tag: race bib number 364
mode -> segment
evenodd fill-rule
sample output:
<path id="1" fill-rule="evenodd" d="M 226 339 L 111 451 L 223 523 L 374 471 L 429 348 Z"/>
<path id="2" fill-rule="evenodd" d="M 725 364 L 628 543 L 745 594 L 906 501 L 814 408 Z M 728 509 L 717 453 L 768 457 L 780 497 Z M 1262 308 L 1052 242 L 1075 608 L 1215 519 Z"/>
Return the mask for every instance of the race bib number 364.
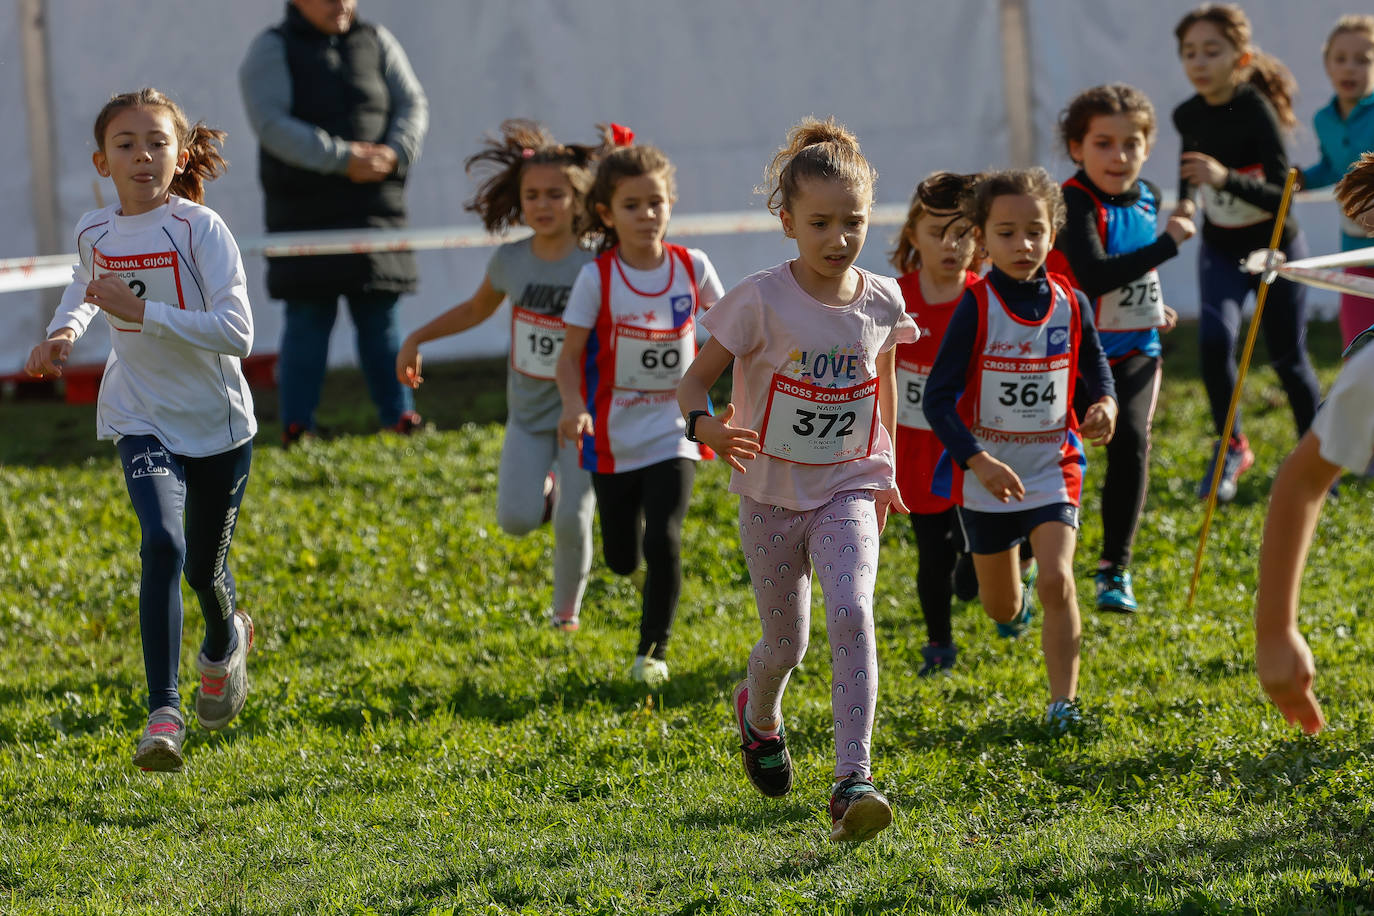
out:
<path id="1" fill-rule="evenodd" d="M 830 465 L 865 457 L 871 453 L 876 428 L 878 380 L 874 379 L 861 385 L 849 388 L 821 388 L 774 374 L 761 436 L 763 454 L 806 465 Z"/>
<path id="2" fill-rule="evenodd" d="M 1068 392 L 1070 361 L 1067 354 L 1042 361 L 1028 361 L 1024 367 L 985 367 L 982 374 L 979 408 L 979 425 L 987 429 L 1010 434 L 1034 434 L 1063 429 L 1067 426 Z"/>

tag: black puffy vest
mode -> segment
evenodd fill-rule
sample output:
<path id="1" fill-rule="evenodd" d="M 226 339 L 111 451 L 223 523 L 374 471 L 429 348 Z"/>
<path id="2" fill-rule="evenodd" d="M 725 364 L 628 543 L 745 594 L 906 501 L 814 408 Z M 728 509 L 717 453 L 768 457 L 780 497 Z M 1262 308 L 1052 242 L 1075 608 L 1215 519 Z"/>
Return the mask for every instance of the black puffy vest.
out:
<path id="1" fill-rule="evenodd" d="M 273 30 L 284 40 L 292 88 L 292 116 L 348 140 L 379 143 L 385 138 L 390 120 L 390 98 L 381 68 L 381 46 L 375 27 L 356 20 L 349 32 L 335 37 L 318 31 L 289 3 L 286 20 Z M 394 175 L 378 183 L 354 183 L 344 175 L 323 174 L 291 165 L 259 147 L 259 175 L 265 194 L 265 223 L 270 232 L 369 227 L 405 226 L 404 178 Z M 415 290 L 418 274 L 412 252 L 380 252 L 371 254 L 268 258 L 268 294 L 277 299 L 307 298 L 374 292 L 409 292 Z"/>

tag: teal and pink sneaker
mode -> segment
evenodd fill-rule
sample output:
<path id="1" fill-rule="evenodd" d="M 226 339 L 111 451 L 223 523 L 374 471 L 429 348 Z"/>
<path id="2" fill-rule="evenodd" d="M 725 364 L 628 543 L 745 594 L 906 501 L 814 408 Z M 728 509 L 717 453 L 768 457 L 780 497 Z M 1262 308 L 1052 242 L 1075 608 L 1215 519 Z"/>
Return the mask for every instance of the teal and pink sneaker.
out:
<path id="1" fill-rule="evenodd" d="M 748 698 L 747 680 L 740 682 L 733 691 L 732 700 L 735 723 L 740 733 L 742 758 L 745 772 L 750 782 L 759 792 L 769 797 L 783 797 L 792 789 L 792 763 L 786 744 L 784 730 L 780 729 L 776 736 L 758 737 L 748 723 L 745 714 Z"/>
<path id="2" fill-rule="evenodd" d="M 831 841 L 842 842 L 861 842 L 869 839 L 890 825 L 893 816 L 891 806 L 883 794 L 877 790 L 870 779 L 855 773 L 835 784 L 830 797 L 829 809 L 832 820 Z"/>

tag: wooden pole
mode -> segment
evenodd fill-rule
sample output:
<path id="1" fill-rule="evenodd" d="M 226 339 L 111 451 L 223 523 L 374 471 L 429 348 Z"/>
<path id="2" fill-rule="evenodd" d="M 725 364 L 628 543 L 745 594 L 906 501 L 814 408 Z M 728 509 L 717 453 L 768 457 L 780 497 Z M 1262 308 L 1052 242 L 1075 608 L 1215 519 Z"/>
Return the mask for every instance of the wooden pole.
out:
<path id="1" fill-rule="evenodd" d="M 1256 306 L 1238 368 L 1238 374 L 1221 437 L 1212 466 L 1210 486 L 1194 564 L 1187 605 L 1189 610 L 1193 608 L 1202 566 L 1202 560 L 1213 514 L 1224 460 L 1235 421 L 1249 364 L 1252 357 L 1270 284 L 1270 273 L 1262 274 L 1256 298 Z M 1291 168 L 1286 179 L 1281 202 L 1276 218 L 1269 248 L 1278 249 L 1298 174 L 1297 168 Z"/>

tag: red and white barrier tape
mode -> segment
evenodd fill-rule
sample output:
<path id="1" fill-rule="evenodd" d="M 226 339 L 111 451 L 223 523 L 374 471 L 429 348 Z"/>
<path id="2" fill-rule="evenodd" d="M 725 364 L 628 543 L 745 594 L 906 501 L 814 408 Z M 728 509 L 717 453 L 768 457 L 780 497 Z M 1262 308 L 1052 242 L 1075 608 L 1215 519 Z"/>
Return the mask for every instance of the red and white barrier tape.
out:
<path id="1" fill-rule="evenodd" d="M 402 228 L 398 229 L 330 230 L 295 233 L 276 233 L 239 239 L 241 253 L 275 257 L 366 253 L 378 251 L 425 250 L 494 247 L 521 235 L 495 236 L 473 227 L 452 226 L 428 229 Z M 67 286 L 78 255 L 69 254 L 0 259 L 0 293 Z M 764 209 L 678 216 L 673 218 L 669 232 L 670 237 L 717 236 L 780 231 L 778 217 Z M 897 226 L 904 223 L 908 209 L 906 204 L 887 204 L 874 206 L 870 224 L 878 226 Z M 1332 199 L 1329 189 L 1298 193 L 1298 201 L 1328 201 Z M 1172 196 L 1166 195 L 1160 209 L 1173 206 Z"/>
<path id="2" fill-rule="evenodd" d="M 1251 274 L 1267 274 L 1266 279 L 1270 282 L 1277 276 L 1318 288 L 1356 295 L 1374 299 L 1374 278 L 1343 272 L 1342 267 L 1374 266 L 1374 244 L 1367 248 L 1285 262 L 1283 252 L 1263 249 L 1250 253 L 1242 267 Z"/>

